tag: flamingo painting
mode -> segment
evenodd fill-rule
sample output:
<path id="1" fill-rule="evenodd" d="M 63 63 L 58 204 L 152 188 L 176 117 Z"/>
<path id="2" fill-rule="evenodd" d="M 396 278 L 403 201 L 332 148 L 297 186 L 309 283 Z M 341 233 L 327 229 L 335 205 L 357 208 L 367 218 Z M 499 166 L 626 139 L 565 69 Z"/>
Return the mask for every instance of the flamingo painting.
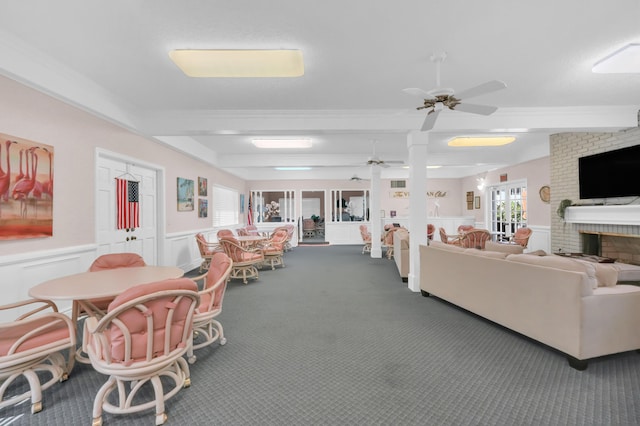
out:
<path id="1" fill-rule="evenodd" d="M 51 237 L 53 233 L 53 171 L 54 147 L 0 132 L 0 240 Z M 50 164 L 43 164 L 47 159 Z"/>

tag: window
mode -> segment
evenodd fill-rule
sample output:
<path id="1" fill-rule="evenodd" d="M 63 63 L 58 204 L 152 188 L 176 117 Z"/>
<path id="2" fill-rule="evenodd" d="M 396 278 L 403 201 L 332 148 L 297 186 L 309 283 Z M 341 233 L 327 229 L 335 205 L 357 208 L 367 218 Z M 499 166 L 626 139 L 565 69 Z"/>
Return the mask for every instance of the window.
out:
<path id="1" fill-rule="evenodd" d="M 390 187 L 393 188 L 406 188 L 406 181 L 404 180 L 391 180 L 390 183 Z"/>
<path id="2" fill-rule="evenodd" d="M 239 223 L 239 195 L 236 190 L 215 186 L 214 185 L 212 194 L 213 200 L 213 209 L 212 213 L 213 225 L 217 227 L 234 225 Z"/>
<path id="3" fill-rule="evenodd" d="M 331 190 L 331 222 L 360 221 L 369 221 L 369 190 Z"/>

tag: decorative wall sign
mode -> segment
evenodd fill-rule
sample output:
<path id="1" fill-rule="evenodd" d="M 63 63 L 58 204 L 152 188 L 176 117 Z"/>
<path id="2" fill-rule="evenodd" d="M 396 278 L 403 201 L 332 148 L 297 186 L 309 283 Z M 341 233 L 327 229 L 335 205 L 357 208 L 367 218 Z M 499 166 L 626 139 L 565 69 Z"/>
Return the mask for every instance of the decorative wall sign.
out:
<path id="1" fill-rule="evenodd" d="M 177 177 L 177 211 L 194 211 L 194 182 L 193 180 Z"/>
<path id="2" fill-rule="evenodd" d="M 428 191 L 427 193 L 427 197 L 430 198 L 441 198 L 446 196 L 447 194 L 447 192 L 438 190 L 439 191 Z"/>
<path id="3" fill-rule="evenodd" d="M 0 240 L 48 237 L 53 236 L 53 168 L 54 150 L 53 146 L 10 135 L 0 133 Z"/>
<path id="4" fill-rule="evenodd" d="M 208 200 L 203 198 L 199 198 L 198 201 L 198 217 L 201 218 L 206 218 L 208 215 Z"/>
<path id="5" fill-rule="evenodd" d="M 198 178 L 198 195 L 201 196 L 207 196 L 207 178 L 199 177 Z"/>
<path id="6" fill-rule="evenodd" d="M 390 192 L 391 198 L 409 198 L 409 191 L 392 191 Z"/>

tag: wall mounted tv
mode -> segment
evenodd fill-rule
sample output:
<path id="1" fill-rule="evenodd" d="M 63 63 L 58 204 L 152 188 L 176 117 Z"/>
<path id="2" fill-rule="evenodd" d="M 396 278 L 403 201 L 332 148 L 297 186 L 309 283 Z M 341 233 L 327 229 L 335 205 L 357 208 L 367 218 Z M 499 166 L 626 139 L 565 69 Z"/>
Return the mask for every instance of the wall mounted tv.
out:
<path id="1" fill-rule="evenodd" d="M 580 199 L 589 199 L 634 196 L 640 196 L 640 144 L 638 145 L 579 158 L 579 185 Z"/>

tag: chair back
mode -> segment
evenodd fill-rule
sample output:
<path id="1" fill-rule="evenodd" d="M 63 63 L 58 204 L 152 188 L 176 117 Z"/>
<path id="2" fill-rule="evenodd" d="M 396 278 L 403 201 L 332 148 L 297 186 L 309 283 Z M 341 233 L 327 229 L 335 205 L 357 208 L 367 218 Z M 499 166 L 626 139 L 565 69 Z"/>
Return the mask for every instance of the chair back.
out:
<path id="1" fill-rule="evenodd" d="M 303 231 L 314 230 L 315 230 L 315 222 L 311 219 L 303 219 Z"/>
<path id="2" fill-rule="evenodd" d="M 95 325 L 95 318 L 90 318 L 85 325 L 90 333 L 89 337 L 88 352 L 92 363 L 99 372 L 111 364 L 120 364 L 124 367 L 129 367 L 134 363 L 149 363 L 158 358 L 165 357 L 176 358 L 185 353 L 190 342 L 194 311 L 199 299 L 195 282 L 187 277 L 160 281 L 135 286 L 118 295 L 109 306 L 107 314 Z"/>
<path id="3" fill-rule="evenodd" d="M 429 240 L 433 240 L 434 235 L 435 231 L 435 225 L 431 224 L 427 224 L 427 237 Z"/>
<path id="4" fill-rule="evenodd" d="M 244 228 L 246 231 L 248 236 L 249 235 L 259 235 L 259 233 L 258 229 L 255 225 L 251 224 L 252 225 L 248 225 Z"/>
<path id="5" fill-rule="evenodd" d="M 516 231 L 512 237 L 513 242 L 518 244 L 527 249 L 528 241 L 532 233 L 532 229 L 527 227 L 523 227 L 516 230 Z"/>
<path id="6" fill-rule="evenodd" d="M 461 234 L 470 231 L 474 229 L 474 226 L 472 225 L 459 225 L 457 229 L 458 233 Z"/>
<path id="7" fill-rule="evenodd" d="M 442 227 L 439 228 L 439 233 L 441 241 L 444 243 L 448 243 L 448 235 L 446 234 L 446 230 Z"/>
<path id="8" fill-rule="evenodd" d="M 226 237 L 230 237 L 234 238 L 234 236 L 233 232 L 229 229 L 222 229 L 217 232 L 217 237 L 219 240 Z"/>
<path id="9" fill-rule="evenodd" d="M 465 248 L 471 248 L 484 249 L 486 241 L 491 240 L 491 235 L 488 230 L 480 229 L 474 229 L 464 233 L 461 238 L 460 241 L 461 246 Z"/>
<path id="10" fill-rule="evenodd" d="M 90 272 L 121 268 L 146 266 L 144 259 L 139 255 L 135 253 L 114 253 L 112 254 L 108 254 L 102 255 L 95 259 L 89 269 Z"/>
<path id="11" fill-rule="evenodd" d="M 235 263 L 244 262 L 245 260 L 245 254 L 247 250 L 241 246 L 237 240 L 232 236 L 224 236 L 219 239 L 219 243 L 222 248 L 227 256 Z"/>
<path id="12" fill-rule="evenodd" d="M 289 237 L 288 232 L 285 228 L 277 228 L 272 234 L 268 242 L 268 244 L 282 251 L 286 242 L 287 242 Z"/>
<path id="13" fill-rule="evenodd" d="M 362 239 L 365 243 L 371 242 L 371 235 L 366 225 L 360 225 L 359 227 Z"/>
<path id="14" fill-rule="evenodd" d="M 231 258 L 224 253 L 215 253 L 212 258 L 209 269 L 204 279 L 204 284 L 203 289 L 199 292 L 200 298 L 200 303 L 196 312 L 196 316 L 215 310 L 221 309 L 223 299 L 229 277 L 233 264 Z"/>

